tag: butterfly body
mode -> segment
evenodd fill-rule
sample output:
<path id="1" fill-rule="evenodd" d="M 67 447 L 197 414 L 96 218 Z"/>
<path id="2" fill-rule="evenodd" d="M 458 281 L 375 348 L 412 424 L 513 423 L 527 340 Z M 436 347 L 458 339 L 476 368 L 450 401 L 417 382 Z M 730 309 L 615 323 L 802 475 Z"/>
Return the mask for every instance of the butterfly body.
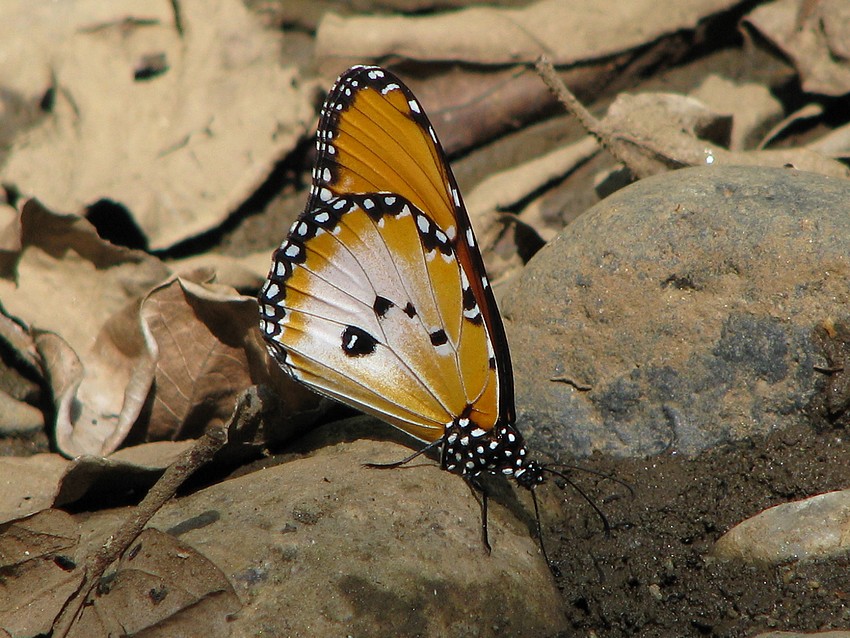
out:
<path id="1" fill-rule="evenodd" d="M 317 137 L 317 157 L 308 205 L 273 256 L 271 271 L 259 297 L 260 327 L 271 354 L 286 372 L 318 392 L 377 416 L 429 445 L 425 449 L 441 448 L 441 468 L 472 480 L 483 472 L 505 475 L 529 490 L 543 481 L 545 467 L 528 459 L 525 441 L 514 425 L 513 380 L 506 336 L 466 210 L 442 148 L 419 102 L 397 77 L 378 67 L 355 67 L 340 76 L 323 106 Z"/>

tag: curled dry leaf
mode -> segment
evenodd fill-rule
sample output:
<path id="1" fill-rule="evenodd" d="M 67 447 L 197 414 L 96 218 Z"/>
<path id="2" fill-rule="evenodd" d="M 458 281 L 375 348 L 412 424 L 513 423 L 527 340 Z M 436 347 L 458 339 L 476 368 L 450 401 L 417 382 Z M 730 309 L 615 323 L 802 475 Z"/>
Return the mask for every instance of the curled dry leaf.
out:
<path id="1" fill-rule="evenodd" d="M 237 394 L 255 382 L 273 386 L 292 409 L 293 420 L 281 419 L 282 430 L 264 433 L 273 438 L 287 437 L 298 412 L 314 408 L 319 401 L 310 393 L 284 378 L 280 370 L 269 362 L 257 328 L 256 300 L 222 286 L 203 285 L 169 276 L 169 270 L 160 260 L 141 252 L 117 247 L 99 238 L 87 220 L 71 215 L 55 215 L 32 199 L 24 205 L 21 213 L 20 252 L 16 257 L 13 282 L 0 279 L 0 292 L 8 311 L 31 329 L 41 365 L 53 393 L 57 417 L 55 440 L 60 451 L 67 456 L 107 455 L 121 444 L 135 425 L 138 437 L 147 440 L 175 439 L 198 435 L 208 424 L 229 419 Z"/>
<path id="2" fill-rule="evenodd" d="M 261 252 L 238 258 L 219 254 L 207 253 L 169 262 L 175 273 L 184 278 L 194 281 L 213 281 L 218 284 L 228 286 L 240 291 L 257 291 L 265 281 L 268 272 L 271 250 L 265 250 Z"/>
<path id="3" fill-rule="evenodd" d="M 100 508 L 128 495 L 143 493 L 160 478 L 164 469 L 193 443 L 189 441 L 160 441 L 128 447 L 117 451 L 107 457 L 88 455 L 80 456 L 69 463 L 54 486 L 52 505 L 56 507 L 65 507 L 84 498 L 87 503 L 97 503 Z"/>
<path id="4" fill-rule="evenodd" d="M 500 216 L 499 212 L 514 207 L 531 198 L 551 183 L 560 180 L 600 151 L 599 143 L 591 136 L 587 136 L 577 142 L 558 148 L 532 160 L 494 174 L 480 182 L 465 198 L 470 217 L 476 230 L 489 276 L 494 285 L 522 267 L 529 254 L 524 250 L 517 251 L 516 246 L 533 246 L 534 253 L 543 243 L 538 228 L 531 226 L 525 219 L 506 213 Z"/>
<path id="5" fill-rule="evenodd" d="M 782 120 L 783 110 L 782 104 L 774 97 L 766 86 L 754 83 L 746 83 L 740 84 L 728 79 L 712 74 L 706 78 L 690 95 L 699 100 L 715 112 L 732 115 L 730 138 L 728 146 L 729 150 L 738 151 L 754 148 L 774 124 Z"/>
<path id="6" fill-rule="evenodd" d="M 32 516 L 0 525 L 0 598 L 0 628 L 13 636 L 31 636 L 48 633 L 64 603 L 80 585 L 83 577 L 82 570 L 75 568 L 81 559 L 78 526 L 71 516 L 58 510 L 45 510 Z"/>
<path id="7" fill-rule="evenodd" d="M 158 286 L 148 294 L 141 304 L 140 319 L 153 347 L 152 354 L 156 361 L 155 378 L 156 389 L 144 427 L 146 440 L 178 439 L 197 436 L 212 424 L 223 424 L 231 418 L 238 395 L 251 385 L 262 384 L 270 386 L 287 406 L 287 413 L 275 422 L 276 429 L 264 431 L 264 443 L 286 439 L 306 421 L 310 421 L 319 399 L 307 389 L 288 378 L 268 356 L 257 326 L 257 307 L 255 298 L 241 295 L 229 287 L 210 284 L 201 285 L 186 279 L 175 277 Z"/>
<path id="8" fill-rule="evenodd" d="M 14 281 L 0 280 L 0 292 L 7 312 L 27 325 L 33 335 L 42 367 L 51 387 L 57 414 L 56 443 L 69 456 L 108 453 L 123 439 L 141 411 L 152 379 L 152 361 L 146 349 L 140 326 L 132 319 L 139 296 L 168 275 L 168 268 L 155 258 L 140 252 L 115 246 L 101 239 L 87 221 L 75 215 L 60 215 L 50 212 L 34 199 L 23 204 L 20 216 L 20 250 L 14 262 Z M 75 424 L 86 424 L 78 430 Z"/>
<path id="9" fill-rule="evenodd" d="M 19 323 L 6 315 L 0 302 L 0 341 L 5 347 L 7 353 L 14 353 L 14 357 L 7 356 L 0 363 L 0 377 L 4 379 L 3 388 L 0 392 L 0 436 L 12 436 L 19 435 L 30 437 L 44 430 L 44 415 L 35 405 L 41 404 L 41 389 L 33 379 L 39 379 L 42 375 L 39 357 L 32 337 Z"/>
<path id="10" fill-rule="evenodd" d="M 57 454 L 38 454 L 27 457 L 0 457 L 0 523 L 27 516 L 50 507 L 66 506 L 84 497 L 96 500 L 100 503 L 113 501 L 116 496 L 140 492 L 150 487 L 161 475 L 163 470 L 175 460 L 191 443 L 187 441 L 175 442 L 164 441 L 138 445 L 118 450 L 107 458 L 85 455 L 70 461 Z"/>
<path id="11" fill-rule="evenodd" d="M 172 536 L 149 527 L 143 531 L 122 556 L 113 575 L 97 589 L 68 633 L 68 638 L 88 638 L 92 636 L 138 635 L 142 632 L 149 637 L 198 636 L 213 638 L 229 636 L 229 620 L 242 606 L 226 576 L 205 557 Z"/>
<path id="12" fill-rule="evenodd" d="M 274 166 L 303 136 L 312 117 L 309 93 L 296 87 L 296 69 L 280 67 L 279 35 L 264 29 L 239 0 L 194 0 L 149 2 L 82 0 L 67 11 L 37 11 L 25 3 L 6 6 L 0 28 L 5 55 L 0 60 L 0 82 L 6 91 L 26 97 L 40 117 L 21 127 L 0 174 L 5 184 L 13 184 L 20 192 L 36 195 L 54 209 L 77 210 L 107 198 L 127 209 L 153 248 L 163 248 L 217 226 L 266 178 Z M 48 92 L 53 101 L 47 113 L 36 106 Z"/>
<path id="13" fill-rule="evenodd" d="M 423 17 L 406 17 L 358 16 L 345 18 L 332 14 L 325 15 L 317 30 L 316 50 L 324 57 L 364 60 L 398 56 L 420 60 L 458 61 L 491 65 L 533 61 L 545 52 L 555 64 L 562 65 L 609 57 L 626 50 L 634 49 L 665 35 L 696 27 L 702 20 L 740 4 L 735 0 L 682 0 L 665 5 L 665 11 L 659 11 L 656 0 L 636 0 L 626 3 L 615 0 L 583 0 L 566 3 L 561 0 L 542 0 L 521 8 L 495 8 L 475 7 Z"/>
<path id="14" fill-rule="evenodd" d="M 772 141 L 794 125 L 802 121 L 819 117 L 824 114 L 824 107 L 820 104 L 814 102 L 804 105 L 804 106 L 788 115 L 775 125 L 771 130 L 767 132 L 756 148 L 761 150 L 768 146 Z M 819 152 L 827 157 L 837 157 L 812 146 L 808 144 L 807 148 L 814 151 Z"/>
<path id="15" fill-rule="evenodd" d="M 794 64 L 799 74 L 803 91 L 837 97 L 850 93 L 850 5 L 844 0 L 776 0 L 757 7 L 744 19 L 743 24 L 754 29 L 785 54 Z"/>
<path id="16" fill-rule="evenodd" d="M 620 153 L 620 157 L 628 156 L 628 167 L 640 178 L 668 170 L 689 166 L 712 165 L 750 165 L 782 167 L 790 165 L 798 169 L 843 178 L 850 176 L 850 171 L 842 164 L 802 148 L 797 149 L 737 152 L 725 150 L 731 123 L 729 116 L 714 113 L 696 99 L 672 94 L 645 94 L 637 95 L 621 94 L 613 104 L 600 124 L 608 141 L 612 140 L 628 153 Z"/>
<path id="17" fill-rule="evenodd" d="M 537 158 L 507 170 L 492 175 L 480 183 L 466 196 L 465 201 L 473 224 L 481 238 L 482 250 L 486 251 L 493 244 L 493 230 L 497 223 L 496 211 L 503 210 L 526 199 L 549 183 L 563 178 L 599 151 L 599 144 L 593 137 L 588 136 L 581 140 L 557 149 Z"/>
<path id="18" fill-rule="evenodd" d="M 715 112 L 696 99 L 675 94 L 661 93 L 648 93 L 633 95 L 623 93 L 611 104 L 606 115 L 600 123 L 605 135 L 619 150 L 619 156 L 634 174 L 640 178 L 673 169 L 706 163 L 707 153 L 714 148 L 728 144 L 732 125 L 732 116 Z"/>
<path id="19" fill-rule="evenodd" d="M 236 396 L 251 384 L 265 366 L 265 350 L 257 338 L 257 313 L 255 300 L 224 287 L 201 286 L 188 280 L 174 278 L 155 288 L 142 302 L 140 313 L 145 330 L 155 347 L 157 389 L 148 422 L 147 435 L 148 440 L 174 439 L 198 436 L 210 422 L 224 423 L 232 413 Z"/>

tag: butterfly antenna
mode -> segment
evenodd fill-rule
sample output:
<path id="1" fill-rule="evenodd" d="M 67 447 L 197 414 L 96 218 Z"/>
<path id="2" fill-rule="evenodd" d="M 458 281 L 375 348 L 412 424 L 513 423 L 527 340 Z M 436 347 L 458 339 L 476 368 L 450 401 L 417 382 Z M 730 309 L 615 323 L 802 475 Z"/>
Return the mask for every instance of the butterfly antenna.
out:
<path id="1" fill-rule="evenodd" d="M 611 475 L 593 469 L 580 466 L 560 463 L 545 466 L 544 470 L 551 470 L 551 468 L 562 468 L 574 471 L 580 471 L 597 476 L 604 479 L 609 480 L 626 488 L 632 497 L 634 496 L 634 489 L 629 483 Z M 564 476 L 559 474 L 559 476 Z"/>
<path id="2" fill-rule="evenodd" d="M 543 471 L 547 472 L 562 479 L 574 489 L 594 510 L 602 522 L 606 535 L 610 534 L 611 528 L 608 520 L 602 511 L 584 490 L 577 484 L 561 472 L 551 469 L 551 467 L 542 467 Z"/>

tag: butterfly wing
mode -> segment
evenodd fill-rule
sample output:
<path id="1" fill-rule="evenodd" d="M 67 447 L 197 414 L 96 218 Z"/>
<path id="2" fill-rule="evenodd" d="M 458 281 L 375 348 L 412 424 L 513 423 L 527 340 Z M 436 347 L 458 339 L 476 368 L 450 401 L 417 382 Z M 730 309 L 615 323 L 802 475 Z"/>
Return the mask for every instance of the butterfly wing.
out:
<path id="1" fill-rule="evenodd" d="M 260 295 L 261 328 L 273 355 L 293 376 L 325 394 L 384 419 L 422 440 L 435 442 L 455 419 L 467 418 L 486 431 L 500 422 L 513 423 L 513 393 L 510 360 L 504 331 L 467 214 L 445 156 L 432 127 L 415 97 L 394 75 L 376 67 L 354 67 L 341 76 L 327 98 L 320 121 L 312 191 L 304 214 L 294 224 L 287 239 L 274 254 L 270 275 Z"/>

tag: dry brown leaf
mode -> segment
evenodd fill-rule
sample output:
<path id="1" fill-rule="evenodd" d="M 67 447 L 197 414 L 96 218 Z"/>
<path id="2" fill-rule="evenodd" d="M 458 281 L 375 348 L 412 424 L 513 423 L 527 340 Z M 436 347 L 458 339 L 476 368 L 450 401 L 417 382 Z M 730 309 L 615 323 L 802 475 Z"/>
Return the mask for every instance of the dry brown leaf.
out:
<path id="1" fill-rule="evenodd" d="M 482 237 L 486 236 L 495 224 L 496 212 L 512 206 L 525 199 L 551 182 L 564 177 L 599 151 L 599 145 L 595 138 L 588 136 L 578 142 L 559 148 L 544 155 L 507 170 L 492 175 L 477 185 L 465 198 L 466 205 L 475 228 Z M 486 250 L 489 243 L 482 239 L 482 250 Z"/>
<path id="2" fill-rule="evenodd" d="M 780 50 L 793 62 L 799 74 L 803 91 L 838 97 L 850 93 L 850 4 L 845 0 L 776 0 L 757 7 L 744 19 L 743 24 L 753 28 Z"/>
<path id="3" fill-rule="evenodd" d="M 0 457 L 0 523 L 24 517 L 49 507 L 53 504 L 59 483 L 71 462 L 56 454 L 38 454 L 28 457 Z"/>
<path id="4" fill-rule="evenodd" d="M 267 390 L 263 395 L 276 406 L 265 406 L 271 413 L 259 423 L 256 430 L 230 433 L 232 437 L 224 454 L 240 454 L 238 450 L 283 442 L 312 424 L 327 412 L 329 402 L 290 378 L 267 353 L 267 348 L 258 328 L 258 311 L 255 298 L 241 295 L 229 287 L 212 284 L 201 285 L 183 278 L 175 278 L 158 287 L 142 302 L 141 319 L 156 345 L 158 355 L 154 396 L 144 433 L 147 440 L 184 438 L 197 435 L 211 425 L 228 421 L 231 417 L 238 396 L 252 385 L 262 385 Z"/>
<path id="5" fill-rule="evenodd" d="M 283 378 L 282 372 L 269 362 L 257 328 L 256 300 L 223 286 L 202 286 L 185 279 L 167 279 L 169 271 L 163 263 L 147 254 L 114 246 L 100 239 L 87 221 L 74 215 L 54 215 L 32 199 L 24 205 L 21 216 L 21 250 L 16 256 L 13 282 L 0 279 L 0 293 L 10 312 L 31 329 L 40 365 L 44 370 L 54 397 L 57 418 L 55 439 L 62 454 L 105 456 L 117 449 L 135 425 L 146 440 L 185 438 L 198 435 L 208 424 L 228 419 L 238 393 L 257 382 L 273 386 L 293 411 L 280 421 L 281 431 L 264 433 L 276 439 L 291 436 L 291 427 L 306 419 L 319 402 L 315 396 Z M 136 424 L 143 412 L 146 422 Z M 206 280 L 213 273 L 201 273 Z"/>
<path id="6" fill-rule="evenodd" d="M 499 211 L 511 207 L 528 198 L 551 182 L 563 178 L 598 152 L 600 148 L 595 138 L 588 136 L 579 141 L 557 149 L 530 161 L 492 175 L 477 185 L 465 198 L 468 211 L 476 231 L 491 281 L 497 283 L 523 266 L 523 258 L 516 249 L 516 234 L 519 226 L 527 235 L 537 232 L 514 216 L 500 215 Z M 507 246 L 507 251 L 498 249 Z"/>
<path id="7" fill-rule="evenodd" d="M 43 412 L 32 405 L 37 399 L 34 384 L 28 379 L 39 379 L 43 374 L 35 344 L 30 334 L 17 322 L 6 315 L 0 302 L 0 341 L 4 344 L 7 353 L 14 353 L 14 356 L 5 357 L 5 361 L 0 362 L 0 374 L 5 380 L 5 389 L 0 390 L 0 436 L 30 436 L 44 430 L 45 418 Z"/>
<path id="8" fill-rule="evenodd" d="M 279 66 L 279 35 L 262 28 L 239 0 L 184 0 L 178 4 L 165 0 L 152 2 L 82 0 L 63 10 L 34 12 L 27 3 L 6 6 L 0 29 L 5 54 L 0 61 L 0 85 L 37 105 L 49 89 L 54 100 L 51 111 L 41 113 L 41 121 L 22 129 L 0 174 L 4 183 L 15 185 L 21 192 L 37 196 L 54 209 L 77 210 L 106 198 L 127 208 L 154 248 L 164 248 L 220 224 L 268 175 L 272 168 L 303 136 L 312 117 L 309 92 L 296 87 L 297 70 Z"/>
<path id="9" fill-rule="evenodd" d="M 797 148 L 754 151 L 734 153 L 719 149 L 712 150 L 713 165 L 760 166 L 794 168 L 798 170 L 806 171 L 843 179 L 850 179 L 850 168 L 837 161 L 803 147 Z"/>
<path id="10" fill-rule="evenodd" d="M 70 461 L 57 454 L 39 454 L 24 458 L 14 457 L 0 457 L 0 523 L 27 516 L 49 507 L 67 506 L 85 496 L 102 495 L 109 500 L 117 494 L 128 494 L 146 489 L 158 479 L 164 469 L 174 461 L 193 442 L 189 441 L 174 442 L 164 441 L 134 446 L 119 450 L 108 457 L 82 456 Z"/>
<path id="11" fill-rule="evenodd" d="M 618 0 L 578 0 L 567 3 L 560 0 L 542 0 L 521 8 L 498 9 L 477 7 L 420 17 L 353 16 L 344 18 L 334 14 L 327 14 L 318 27 L 315 50 L 324 58 L 373 59 L 394 56 L 423 60 L 442 60 L 489 64 L 506 64 L 533 61 L 544 53 L 558 66 L 611 56 L 626 50 L 634 49 L 665 35 L 696 27 L 703 19 L 741 4 L 734 0 L 683 0 L 667 4 L 660 12 L 656 0 L 635 0 L 625 3 Z"/>
<path id="12" fill-rule="evenodd" d="M 646 93 L 635 95 L 623 93 L 611 104 L 605 117 L 599 122 L 600 136 L 610 148 L 614 148 L 619 159 L 623 160 L 635 176 L 642 178 L 672 169 L 713 162 L 712 150 L 716 147 L 727 144 L 731 130 L 731 116 L 714 112 L 696 99 L 676 94 L 660 93 Z"/>
<path id="13" fill-rule="evenodd" d="M 168 275 L 168 269 L 157 259 L 141 252 L 115 246 L 101 239 L 87 221 L 78 216 L 53 214 L 33 199 L 23 205 L 20 217 L 20 242 L 22 247 L 14 262 L 14 281 L 0 280 L 0 294 L 7 312 L 24 323 L 33 335 L 42 367 L 52 388 L 57 414 L 56 439 L 58 447 L 68 456 L 109 453 L 116 431 L 122 440 L 140 412 L 152 379 L 151 362 L 144 348 L 144 338 L 137 320 L 133 319 L 133 307 L 139 296 Z"/>
<path id="14" fill-rule="evenodd" d="M 824 105 L 812 102 L 804 106 L 788 115 L 779 122 L 769 131 L 765 135 L 757 147 L 757 150 L 762 150 L 768 146 L 771 142 L 789 128 L 801 121 L 818 117 L 824 114 Z M 830 154 L 824 153 L 825 157 L 832 157 Z"/>
<path id="15" fill-rule="evenodd" d="M 57 454 L 39 454 L 24 458 L 14 457 L 0 457 L 0 523 L 23 517 L 50 507 L 66 506 L 86 496 L 101 495 L 110 501 L 117 494 L 128 494 L 146 489 L 156 481 L 162 473 L 193 442 L 189 441 L 174 442 L 163 441 L 137 445 L 119 450 L 107 457 L 82 456 L 70 461 Z"/>
<path id="16" fill-rule="evenodd" d="M 791 165 L 798 169 L 843 178 L 850 177 L 850 170 L 842 164 L 802 148 L 772 151 L 730 152 L 720 144 L 728 129 L 728 118 L 713 113 L 695 99 L 673 94 L 643 94 L 637 95 L 621 94 L 610 107 L 608 113 L 600 123 L 606 136 L 629 151 L 629 168 L 641 178 L 667 170 L 689 166 L 710 165 L 753 165 L 781 167 Z"/>
<path id="17" fill-rule="evenodd" d="M 211 422 L 225 423 L 232 413 L 236 396 L 260 376 L 267 355 L 257 339 L 257 308 L 254 298 L 243 296 L 228 288 L 203 286 L 176 277 L 156 288 L 144 299 L 141 308 L 141 319 L 156 348 L 156 389 L 146 436 L 150 440 L 174 439 L 196 436 Z"/>
<path id="18" fill-rule="evenodd" d="M 703 80 L 699 86 L 689 94 L 717 113 L 727 114 L 732 117 L 732 127 L 728 149 L 736 151 L 754 148 L 761 140 L 770 128 L 783 118 L 783 105 L 774 97 L 766 86 L 754 83 L 739 84 L 731 80 L 712 74 Z"/>
<path id="19" fill-rule="evenodd" d="M 14 436 L 29 437 L 36 433 L 43 431 L 45 423 L 44 415 L 40 410 L 26 402 L 15 397 L 4 391 L 0 391 L 0 436 Z"/>
<path id="20" fill-rule="evenodd" d="M 169 535 L 154 529 L 147 529 L 141 533 L 117 564 L 115 571 L 101 582 L 68 635 L 92 637 L 112 635 L 135 635 L 146 628 L 150 636 L 227 635 L 227 619 L 242 606 L 224 574 L 204 557 Z M 94 517 L 82 527 L 67 513 L 52 509 L 0 525 L 0 629 L 17 637 L 48 633 L 60 611 L 82 584 L 87 558 L 98 552 L 109 532 L 125 514 L 113 512 Z"/>
<path id="21" fill-rule="evenodd" d="M 114 574 L 101 588 L 97 589 L 68 634 L 68 638 L 86 638 L 119 635 L 140 635 L 142 631 L 146 637 L 203 636 L 210 638 L 230 636 L 229 618 L 241 608 L 241 604 L 225 575 L 205 557 L 172 536 L 152 528 L 143 531 L 121 558 Z"/>
<path id="22" fill-rule="evenodd" d="M 258 290 L 264 282 L 267 275 L 271 258 L 271 251 L 267 250 L 260 253 L 239 258 L 211 253 L 207 253 L 169 262 L 169 264 L 177 275 L 195 281 L 210 281 L 239 290 Z"/>
<path id="23" fill-rule="evenodd" d="M 67 514 L 58 510 L 46 510 L 29 517 L 0 525 L 0 597 L 0 628 L 15 636 L 31 636 L 48 633 L 63 604 L 82 582 L 82 571 L 75 568 L 80 559 L 78 524 Z"/>
<path id="24" fill-rule="evenodd" d="M 169 465 L 186 449 L 192 445 L 191 441 L 172 442 L 164 441 L 143 444 L 116 451 L 108 457 L 102 457 L 87 455 L 76 458 L 67 465 L 54 488 L 54 497 L 50 505 L 57 507 L 65 507 L 86 497 L 88 502 L 105 503 L 114 503 L 117 497 L 144 492 L 159 479 L 164 469 Z"/>
<path id="25" fill-rule="evenodd" d="M 40 359 L 34 342 L 30 334 L 17 322 L 8 316 L 6 314 L 2 304 L 0 304 L 0 338 L 16 355 L 20 359 L 30 372 L 36 373 L 41 372 Z"/>
<path id="26" fill-rule="evenodd" d="M 836 158 L 846 158 L 850 157 L 850 124 L 846 124 L 838 128 L 810 143 L 806 145 L 807 149 L 827 157 Z"/>

